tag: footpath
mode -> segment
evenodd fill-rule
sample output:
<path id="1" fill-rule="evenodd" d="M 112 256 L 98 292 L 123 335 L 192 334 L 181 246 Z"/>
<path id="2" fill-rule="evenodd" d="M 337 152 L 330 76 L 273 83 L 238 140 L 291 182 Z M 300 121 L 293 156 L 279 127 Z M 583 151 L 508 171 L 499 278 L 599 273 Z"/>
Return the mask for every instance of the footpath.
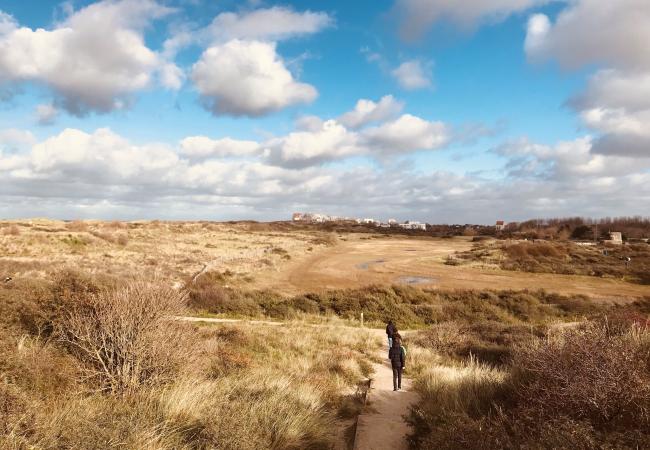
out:
<path id="1" fill-rule="evenodd" d="M 392 370 L 385 351 L 381 355 L 383 362 L 374 364 L 374 377 L 371 381 L 370 389 L 367 395 L 366 407 L 358 419 L 354 450 L 406 450 L 408 446 L 406 437 L 410 430 L 405 420 L 405 416 L 409 414 L 409 408 L 418 401 L 418 395 L 412 389 L 412 383 L 405 370 L 402 379 L 402 390 L 394 392 L 392 381 Z"/>

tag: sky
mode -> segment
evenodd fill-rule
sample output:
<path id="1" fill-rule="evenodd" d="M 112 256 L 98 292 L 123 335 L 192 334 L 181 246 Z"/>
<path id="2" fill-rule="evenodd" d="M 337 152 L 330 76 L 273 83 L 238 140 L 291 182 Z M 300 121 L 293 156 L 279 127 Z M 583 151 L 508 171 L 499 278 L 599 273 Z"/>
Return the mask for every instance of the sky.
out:
<path id="1" fill-rule="evenodd" d="M 0 218 L 46 217 L 68 219 L 286 220 L 296 211 L 438 223 L 488 223 L 550 217 L 647 215 L 650 210 L 650 3 L 646 0 L 393 0 L 268 1 L 200 0 L 0 1 Z"/>

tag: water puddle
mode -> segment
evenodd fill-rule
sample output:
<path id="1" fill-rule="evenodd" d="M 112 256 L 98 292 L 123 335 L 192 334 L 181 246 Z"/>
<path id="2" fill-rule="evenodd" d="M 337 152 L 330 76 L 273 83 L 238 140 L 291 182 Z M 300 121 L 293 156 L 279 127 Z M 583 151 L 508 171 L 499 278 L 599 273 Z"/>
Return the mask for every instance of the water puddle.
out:
<path id="1" fill-rule="evenodd" d="M 371 265 L 384 263 L 386 261 L 383 259 L 377 259 L 379 260 L 370 261 L 358 264 L 355 267 L 362 270 L 368 270 L 370 266 Z"/>
<path id="2" fill-rule="evenodd" d="M 418 276 L 402 276 L 397 278 L 397 283 L 411 285 L 430 284 L 438 281 L 434 278 Z"/>

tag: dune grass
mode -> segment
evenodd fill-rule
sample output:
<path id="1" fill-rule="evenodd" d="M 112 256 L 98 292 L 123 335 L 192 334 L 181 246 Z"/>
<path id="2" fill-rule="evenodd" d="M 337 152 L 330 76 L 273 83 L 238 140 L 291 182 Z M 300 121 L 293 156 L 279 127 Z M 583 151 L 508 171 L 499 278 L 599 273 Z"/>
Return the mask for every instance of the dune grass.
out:
<path id="1" fill-rule="evenodd" d="M 381 343 L 368 331 L 351 328 L 333 318 L 317 326 L 291 320 L 281 326 L 257 325 L 243 323 L 211 325 L 185 323 L 173 320 L 170 315 L 180 313 L 177 294 L 154 283 L 105 283 L 91 277 L 64 273 L 54 284 L 15 285 L 0 288 L 4 316 L 0 320 L 0 448 L 73 448 L 96 449 L 117 448 L 172 449 L 327 449 L 344 436 L 342 427 L 359 406 L 359 382 L 370 374 L 372 356 Z"/>

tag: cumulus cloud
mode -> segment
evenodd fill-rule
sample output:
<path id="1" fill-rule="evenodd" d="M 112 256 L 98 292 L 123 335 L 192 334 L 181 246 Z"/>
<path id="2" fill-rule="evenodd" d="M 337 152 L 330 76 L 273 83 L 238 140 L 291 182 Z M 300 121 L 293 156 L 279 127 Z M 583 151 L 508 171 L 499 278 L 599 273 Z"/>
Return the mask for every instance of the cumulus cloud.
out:
<path id="1" fill-rule="evenodd" d="M 377 103 L 366 100 L 360 100 L 354 110 L 343 115 L 338 119 L 324 120 L 311 116 L 301 118 L 298 122 L 299 130 L 282 137 L 269 140 L 263 144 L 264 154 L 271 164 L 289 167 L 306 167 L 354 156 L 367 156 L 382 160 L 390 157 L 399 156 L 422 150 L 434 150 L 446 146 L 451 140 L 451 129 L 443 122 L 429 121 L 412 115 L 406 114 L 392 120 L 387 120 L 403 107 L 390 96 L 385 96 Z M 379 125 L 361 128 L 365 125 L 374 121 L 384 122 Z M 362 129 L 346 127 L 346 123 Z"/>
<path id="2" fill-rule="evenodd" d="M 242 140 L 237 140 L 229 138 L 214 139 L 204 136 L 192 136 L 182 140 L 180 144 L 182 154 L 192 159 L 204 159 L 210 157 L 238 157 L 251 156 L 257 154 L 260 148 L 260 144 L 256 141 Z"/>
<path id="3" fill-rule="evenodd" d="M 358 100 L 353 110 L 345 113 L 337 120 L 345 126 L 352 129 L 356 129 L 364 126 L 370 123 L 377 122 L 381 122 L 396 116 L 403 110 L 404 103 L 395 99 L 392 95 L 386 95 L 377 102 L 371 100 L 363 99 Z"/>
<path id="4" fill-rule="evenodd" d="M 417 170 L 408 166 L 385 167 L 363 163 L 342 167 L 283 167 L 269 164 L 264 153 L 232 158 L 213 155 L 195 159 L 183 154 L 183 149 L 159 143 L 134 143 L 106 128 L 89 132 L 67 129 L 39 142 L 23 133 L 26 146 L 18 153 L 0 152 L 0 213 L 6 217 L 44 215 L 60 217 L 240 219 L 244 218 L 283 219 L 295 208 L 315 210 L 347 215 L 366 215 L 385 218 L 389 210 L 391 216 L 439 222 L 491 222 L 498 216 L 510 216 L 514 220 L 541 216 L 627 214 L 650 195 L 650 177 L 647 164 L 616 156 L 592 154 L 592 139 L 584 138 L 548 146 L 533 143 L 524 139 L 506 144 L 497 150 L 507 160 L 506 177 L 497 179 L 435 170 Z M 341 124 L 324 122 L 322 133 L 332 142 L 346 140 Z M 312 137 L 294 135 L 291 139 L 299 156 L 304 142 Z M 524 163 L 538 163 L 538 170 L 525 170 Z M 6 135 L 21 136 L 19 129 Z M 319 157 L 317 149 L 310 157 Z"/>
<path id="5" fill-rule="evenodd" d="M 524 11 L 532 7 L 549 2 L 546 0 L 471 0 L 462 2 L 451 0 L 397 0 L 394 10 L 400 17 L 400 32 L 403 38 L 411 40 L 420 37 L 433 25 L 444 20 L 449 20 L 464 29 L 469 29 L 481 22 L 490 21 L 494 22 L 502 20 L 512 14 Z"/>
<path id="6" fill-rule="evenodd" d="M 363 131 L 363 136 L 366 144 L 372 152 L 390 155 L 400 154 L 420 150 L 433 150 L 444 146 L 449 143 L 449 131 L 448 126 L 441 122 L 431 122 L 409 114 L 405 114 L 395 120 Z"/>
<path id="7" fill-rule="evenodd" d="M 616 155 L 631 157 L 650 156 L 648 121 L 650 117 L 650 49 L 647 44 L 650 40 L 650 8 L 645 0 L 622 0 L 618 2 L 600 2 L 592 0 L 578 0 L 567 4 L 552 24 L 546 15 L 537 14 L 529 18 L 525 49 L 530 60 L 538 62 L 553 58 L 566 68 L 573 69 L 590 64 L 606 65 L 590 77 L 586 90 L 567 102 L 576 110 L 586 126 L 602 134 L 593 144 L 593 154 Z"/>
<path id="8" fill-rule="evenodd" d="M 0 130 L 0 150 L 3 148 L 14 151 L 18 149 L 30 146 L 36 142 L 36 137 L 29 131 L 12 128 L 8 129 Z"/>
<path id="9" fill-rule="evenodd" d="M 39 125 L 49 125 L 53 124 L 58 116 L 59 112 L 57 108 L 53 104 L 49 103 L 50 104 L 41 104 L 37 105 L 36 110 L 36 115 L 37 121 Z"/>
<path id="10" fill-rule="evenodd" d="M 76 115 L 83 115 L 90 111 L 107 112 L 126 107 L 132 99 L 133 94 L 150 86 L 157 72 L 164 67 L 164 83 L 169 86 L 178 86 L 171 80 L 172 66 L 145 45 L 144 38 L 144 28 L 154 20 L 169 14 L 172 10 L 151 0 L 131 0 L 111 1 L 105 0 L 90 5 L 74 13 L 50 30 L 22 27 L 5 13 L 0 18 L 0 79 L 7 83 L 34 82 L 44 84 L 54 92 L 58 103 L 69 112 Z"/>
<path id="11" fill-rule="evenodd" d="M 424 63 L 418 59 L 404 62 L 391 71 L 391 75 L 396 79 L 401 87 L 408 90 L 413 90 L 426 88 L 432 86 L 430 63 Z"/>
<path id="12" fill-rule="evenodd" d="M 273 8 L 259 9 L 241 13 L 227 12 L 217 15 L 206 30 L 213 41 L 228 41 L 233 39 L 262 40 L 278 41 L 296 36 L 311 34 L 319 32 L 333 24 L 333 20 L 327 13 L 307 11 L 303 12 L 296 12 L 291 9 L 283 7 L 271 7 Z"/>
<path id="13" fill-rule="evenodd" d="M 576 68 L 586 64 L 597 63 L 629 69 L 650 68 L 650 49 L 647 43 L 650 42 L 650 9 L 646 0 L 621 0 L 614 2 L 591 0 L 577 0 L 568 3 L 567 7 L 562 10 L 553 25 L 545 15 L 535 15 L 529 20 L 526 47 L 527 55 L 534 60 L 541 60 L 554 57 L 565 67 Z"/>
<path id="14" fill-rule="evenodd" d="M 348 156 L 361 154 L 365 151 L 359 144 L 357 134 L 348 131 L 343 125 L 334 120 L 328 120 L 321 123 L 317 129 L 315 125 L 311 130 L 293 132 L 284 137 L 271 140 L 265 144 L 270 161 L 275 164 L 297 167 L 303 167 Z"/>
<path id="15" fill-rule="evenodd" d="M 309 84 L 298 82 L 286 67 L 282 58 L 277 54 L 275 44 L 266 42 L 234 40 L 221 45 L 215 45 L 204 51 L 200 59 L 192 68 L 191 76 L 206 108 L 216 115 L 229 114 L 237 116 L 243 115 L 257 117 L 300 103 L 309 103 L 317 97 L 317 90 Z"/>

